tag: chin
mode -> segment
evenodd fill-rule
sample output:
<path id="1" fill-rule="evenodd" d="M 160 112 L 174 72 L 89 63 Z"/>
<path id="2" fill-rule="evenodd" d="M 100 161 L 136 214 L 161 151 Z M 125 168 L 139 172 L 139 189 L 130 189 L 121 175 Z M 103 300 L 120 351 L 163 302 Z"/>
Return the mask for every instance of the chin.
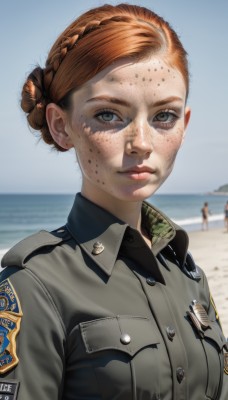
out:
<path id="1" fill-rule="evenodd" d="M 157 191 L 160 186 L 161 185 L 157 186 L 157 185 L 149 188 L 148 187 L 140 188 L 132 190 L 129 189 L 128 191 L 124 193 L 123 198 L 124 196 L 123 200 L 128 201 L 142 201 L 150 197 Z"/>

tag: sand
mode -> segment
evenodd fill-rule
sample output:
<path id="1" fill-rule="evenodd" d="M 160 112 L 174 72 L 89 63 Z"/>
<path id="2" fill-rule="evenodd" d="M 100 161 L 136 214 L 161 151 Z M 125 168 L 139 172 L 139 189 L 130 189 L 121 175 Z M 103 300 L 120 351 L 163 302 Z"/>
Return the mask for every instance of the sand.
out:
<path id="1" fill-rule="evenodd" d="M 221 228 L 211 228 L 207 231 L 201 231 L 189 232 L 189 238 L 190 240 L 189 249 L 192 254 L 197 265 L 199 265 L 204 271 L 208 279 L 210 290 L 215 302 L 219 314 L 225 336 L 228 337 L 228 289 L 227 291 L 228 283 L 228 233 L 224 228 L 220 227 Z M 0 260 L 5 251 L 0 249 Z"/>
<path id="2" fill-rule="evenodd" d="M 207 277 L 211 293 L 215 302 L 225 336 L 228 337 L 228 289 L 227 291 L 228 283 L 228 232 L 223 228 L 217 228 L 215 229 L 210 229 L 207 231 L 189 232 L 189 240 L 190 238 L 189 250 L 192 254 L 197 265 L 199 265 L 204 271 Z"/>

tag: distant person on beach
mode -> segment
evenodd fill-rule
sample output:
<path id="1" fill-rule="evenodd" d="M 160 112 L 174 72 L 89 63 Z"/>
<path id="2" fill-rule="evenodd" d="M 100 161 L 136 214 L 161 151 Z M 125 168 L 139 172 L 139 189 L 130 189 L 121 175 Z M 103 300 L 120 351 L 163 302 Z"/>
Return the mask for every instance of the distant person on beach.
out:
<path id="1" fill-rule="evenodd" d="M 204 271 L 196 265 L 188 250 L 188 236 L 186 232 L 146 200 L 154 194 L 171 173 L 178 152 L 182 144 L 190 117 L 190 109 L 188 105 L 189 77 L 187 54 L 178 36 L 169 24 L 151 10 L 138 6 L 123 4 L 113 6 L 108 4 L 90 10 L 71 23 L 57 39 L 50 51 L 44 68 L 37 66 L 29 75 L 23 87 L 21 105 L 32 128 L 39 131 L 42 139 L 61 153 L 74 148 L 82 176 L 81 192 L 77 194 L 66 224 L 51 232 L 41 231 L 17 244 L 3 257 L 0 290 L 0 330 L 2 337 L 0 359 L 0 397 L 18 400 L 156 400 L 196 400 L 207 399 L 228 400 L 227 360 L 224 364 L 226 343 Z M 64 177 L 64 162 L 59 184 Z"/>
<path id="2" fill-rule="evenodd" d="M 209 207 L 207 202 L 205 202 L 201 210 L 202 218 L 202 230 L 208 230 L 208 221 L 209 213 L 210 213 L 209 211 Z"/>
<path id="3" fill-rule="evenodd" d="M 224 219 L 225 227 L 227 230 L 228 232 L 228 201 L 227 201 L 224 208 Z"/>

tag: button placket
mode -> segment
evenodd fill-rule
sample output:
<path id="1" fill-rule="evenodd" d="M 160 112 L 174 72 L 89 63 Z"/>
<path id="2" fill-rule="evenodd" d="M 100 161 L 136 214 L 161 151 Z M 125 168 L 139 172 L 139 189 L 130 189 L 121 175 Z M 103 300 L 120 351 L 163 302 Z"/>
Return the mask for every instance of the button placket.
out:
<path id="1" fill-rule="evenodd" d="M 173 394 L 174 398 L 178 398 L 185 393 L 187 397 L 188 390 L 187 381 L 184 377 L 188 367 L 187 356 L 185 347 L 181 337 L 175 329 L 175 339 L 171 340 L 169 337 L 173 336 L 174 332 L 172 332 L 168 337 L 167 328 L 169 327 L 173 327 L 176 325 L 175 320 L 175 314 L 173 313 L 172 302 L 166 290 L 165 286 L 158 282 L 153 279 L 156 283 L 153 288 L 149 288 L 148 279 L 152 277 L 150 276 L 143 278 L 138 274 L 137 274 L 144 288 L 146 296 L 149 302 L 152 312 L 156 319 L 156 321 L 161 332 L 164 331 L 164 342 L 166 343 L 171 365 L 173 367 Z M 177 371 L 178 366 L 182 366 L 183 372 Z"/>

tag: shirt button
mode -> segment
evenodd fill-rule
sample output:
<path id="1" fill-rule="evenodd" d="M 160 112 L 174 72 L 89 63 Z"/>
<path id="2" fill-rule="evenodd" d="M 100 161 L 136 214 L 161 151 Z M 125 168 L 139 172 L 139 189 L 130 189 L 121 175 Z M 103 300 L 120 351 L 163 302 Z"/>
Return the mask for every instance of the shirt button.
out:
<path id="1" fill-rule="evenodd" d="M 154 286 L 156 283 L 155 279 L 153 277 L 149 277 L 146 279 L 146 283 L 151 286 Z"/>
<path id="2" fill-rule="evenodd" d="M 183 368 L 182 367 L 178 367 L 176 370 L 176 374 L 178 382 L 181 383 L 185 376 L 185 372 Z"/>
<path id="3" fill-rule="evenodd" d="M 172 341 L 175 335 L 175 331 L 173 327 L 172 326 L 168 326 L 166 329 L 167 334 L 168 338 Z"/>
<path id="4" fill-rule="evenodd" d="M 128 333 L 124 333 L 120 336 L 120 340 L 122 344 L 129 344 L 131 342 L 131 338 L 130 335 L 126 334 Z"/>

